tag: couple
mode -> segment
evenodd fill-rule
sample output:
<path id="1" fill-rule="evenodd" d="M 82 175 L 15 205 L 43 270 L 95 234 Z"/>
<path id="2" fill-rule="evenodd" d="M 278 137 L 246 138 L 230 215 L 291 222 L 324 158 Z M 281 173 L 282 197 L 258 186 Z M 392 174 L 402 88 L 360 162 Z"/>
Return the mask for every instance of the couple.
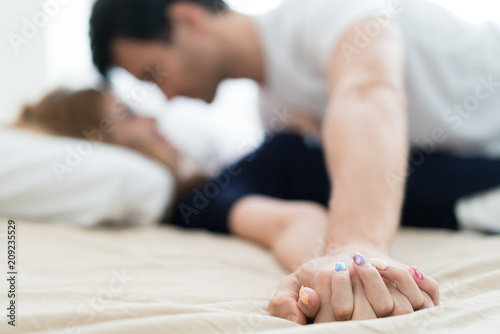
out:
<path id="1" fill-rule="evenodd" d="M 237 234 L 271 248 L 278 258 L 293 273 L 283 279 L 269 305 L 269 311 L 273 315 L 299 323 L 370 319 L 409 313 L 440 304 L 437 282 L 416 268 L 393 259 L 389 251 L 400 222 L 418 226 L 458 228 L 472 219 L 463 205 L 467 197 L 499 186 L 500 128 L 500 28 L 492 24 L 473 26 L 462 21 L 449 12 L 426 1 L 408 1 L 363 0 L 352 2 L 337 0 L 285 0 L 279 9 L 259 17 L 248 17 L 232 11 L 222 2 L 210 0 L 97 0 L 92 13 L 90 37 L 94 63 L 104 76 L 114 66 L 122 67 L 139 79 L 155 82 L 168 98 L 183 96 L 212 101 L 219 83 L 226 78 L 251 78 L 262 87 L 264 123 L 271 108 L 284 106 L 308 119 L 320 129 L 321 141 L 317 143 L 296 135 L 282 134 L 269 139 L 260 150 L 231 167 L 232 181 L 202 210 L 192 212 L 194 192 L 183 196 L 172 221 L 178 224 Z M 318 254 L 318 239 L 325 245 Z"/>

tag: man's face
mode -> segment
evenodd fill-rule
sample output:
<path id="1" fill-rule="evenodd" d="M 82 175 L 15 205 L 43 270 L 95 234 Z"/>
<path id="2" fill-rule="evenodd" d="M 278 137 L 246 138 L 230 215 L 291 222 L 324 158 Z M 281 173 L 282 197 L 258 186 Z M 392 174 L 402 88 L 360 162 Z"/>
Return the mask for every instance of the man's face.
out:
<path id="1" fill-rule="evenodd" d="M 111 47 L 112 57 L 116 66 L 123 68 L 140 80 L 145 80 L 153 82 L 162 90 L 166 97 L 170 99 L 177 96 L 182 96 L 201 99 L 209 103 L 214 100 L 218 84 L 223 80 L 221 63 L 217 58 L 217 54 L 209 41 L 204 41 L 189 34 L 178 34 L 172 43 L 157 41 L 143 41 L 127 38 L 116 38 Z"/>

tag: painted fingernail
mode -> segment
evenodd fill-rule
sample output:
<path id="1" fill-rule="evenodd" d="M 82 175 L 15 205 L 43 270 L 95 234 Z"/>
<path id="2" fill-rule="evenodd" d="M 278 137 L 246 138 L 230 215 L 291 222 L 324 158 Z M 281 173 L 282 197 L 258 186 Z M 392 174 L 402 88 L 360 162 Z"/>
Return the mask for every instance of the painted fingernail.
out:
<path id="1" fill-rule="evenodd" d="M 366 262 L 366 261 L 365 257 L 361 254 L 357 252 L 356 252 L 352 254 L 352 257 L 355 263 L 360 266 L 365 264 Z"/>
<path id="2" fill-rule="evenodd" d="M 295 316 L 296 315 L 290 314 L 287 319 L 288 320 L 294 322 L 296 321 L 297 317 Z"/>
<path id="3" fill-rule="evenodd" d="M 347 268 L 344 262 L 337 262 L 335 266 L 335 270 L 338 272 L 342 271 L 346 271 L 347 269 Z"/>
<path id="4" fill-rule="evenodd" d="M 371 258 L 369 261 L 371 265 L 378 269 L 384 271 L 382 270 L 388 269 L 386 268 L 390 265 L 388 263 L 380 259 L 376 258 Z"/>
<path id="5" fill-rule="evenodd" d="M 409 267 L 411 268 L 415 275 L 416 276 L 420 279 L 422 280 L 424 279 L 424 275 L 423 274 L 417 267 L 413 266 Z"/>
<path id="6" fill-rule="evenodd" d="M 309 301 L 308 300 L 309 296 L 308 295 L 304 290 L 304 286 L 302 286 L 299 292 L 299 297 L 301 302 L 306 305 L 309 305 Z"/>

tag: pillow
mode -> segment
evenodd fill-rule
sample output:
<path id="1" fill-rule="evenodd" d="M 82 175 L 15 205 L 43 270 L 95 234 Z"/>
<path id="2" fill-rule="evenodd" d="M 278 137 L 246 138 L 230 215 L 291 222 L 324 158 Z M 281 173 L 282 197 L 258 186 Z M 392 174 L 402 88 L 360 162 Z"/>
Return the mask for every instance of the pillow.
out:
<path id="1" fill-rule="evenodd" d="M 0 130 L 0 216 L 36 220 L 63 222 L 81 226 L 91 226 L 104 223 L 124 225 L 148 225 L 157 222 L 172 204 L 174 199 L 175 185 L 174 178 L 167 168 L 133 151 L 121 147 L 71 138 L 51 136 L 23 130 L 5 128 Z"/>

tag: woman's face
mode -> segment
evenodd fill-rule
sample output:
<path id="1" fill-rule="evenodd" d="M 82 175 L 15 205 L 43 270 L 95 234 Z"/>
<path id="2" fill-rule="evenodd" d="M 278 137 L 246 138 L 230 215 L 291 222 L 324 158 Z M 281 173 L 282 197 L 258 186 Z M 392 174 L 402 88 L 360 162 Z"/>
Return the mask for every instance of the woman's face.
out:
<path id="1" fill-rule="evenodd" d="M 118 145 L 128 147 L 138 151 L 165 164 L 173 170 L 176 171 L 178 167 L 180 156 L 179 152 L 159 133 L 155 119 L 148 117 L 143 117 L 135 115 L 127 106 L 120 102 L 110 94 L 106 94 L 106 100 L 105 117 L 107 123 L 109 120 L 109 133 L 112 143 Z"/>
<path id="2" fill-rule="evenodd" d="M 135 114 L 125 105 L 109 94 L 106 94 L 106 100 L 105 117 L 108 124 L 104 124 L 109 130 L 113 143 L 119 145 L 137 149 L 147 145 L 158 145 L 165 144 L 166 140 L 158 131 L 156 120 L 153 118 L 139 116 Z"/>

